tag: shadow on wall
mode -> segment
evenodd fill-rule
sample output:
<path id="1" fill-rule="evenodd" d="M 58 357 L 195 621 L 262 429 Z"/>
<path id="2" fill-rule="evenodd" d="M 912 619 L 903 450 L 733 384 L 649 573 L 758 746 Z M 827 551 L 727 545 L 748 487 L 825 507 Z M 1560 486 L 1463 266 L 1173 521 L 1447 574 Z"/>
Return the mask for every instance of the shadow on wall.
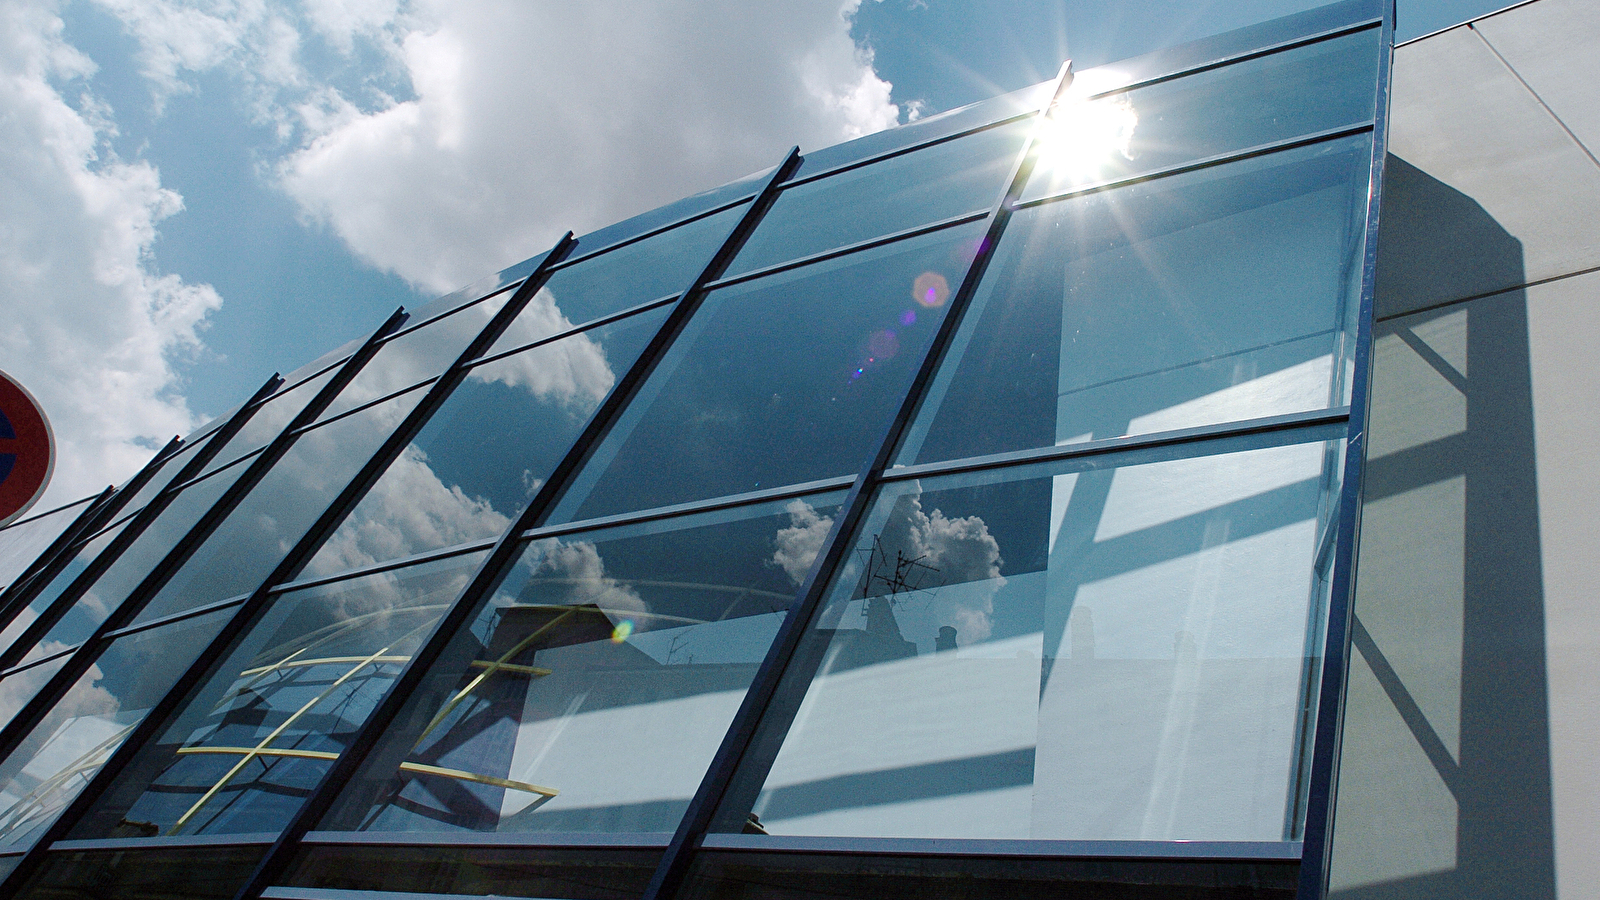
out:
<path id="1" fill-rule="evenodd" d="M 1526 296 L 1520 289 L 1413 312 L 1423 297 L 1473 297 L 1473 285 L 1523 284 L 1523 247 L 1472 199 L 1392 155 L 1387 162 L 1377 295 L 1378 309 L 1369 451 L 1349 685 L 1332 857 L 1331 895 L 1339 900 L 1412 900 L 1416 898 L 1555 898 L 1555 884 L 1544 618 Z"/>

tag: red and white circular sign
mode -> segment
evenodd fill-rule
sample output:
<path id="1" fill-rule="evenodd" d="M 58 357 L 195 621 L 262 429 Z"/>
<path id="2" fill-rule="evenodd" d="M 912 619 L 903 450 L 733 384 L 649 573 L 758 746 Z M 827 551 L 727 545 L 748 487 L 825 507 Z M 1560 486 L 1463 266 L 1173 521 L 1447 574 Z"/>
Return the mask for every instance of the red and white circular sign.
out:
<path id="1" fill-rule="evenodd" d="M 54 465 L 54 440 L 50 427 L 41 407 L 29 392 L 3 372 L 0 372 L 0 527 L 24 514 L 42 495 L 49 481 Z"/>

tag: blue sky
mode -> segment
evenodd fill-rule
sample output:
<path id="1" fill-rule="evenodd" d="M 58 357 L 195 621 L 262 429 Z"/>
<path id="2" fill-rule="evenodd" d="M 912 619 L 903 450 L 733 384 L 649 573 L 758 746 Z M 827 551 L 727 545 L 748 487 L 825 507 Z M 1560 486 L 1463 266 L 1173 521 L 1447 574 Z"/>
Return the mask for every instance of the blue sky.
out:
<path id="1" fill-rule="evenodd" d="M 0 10 L 0 240 L 0 303 L 14 312 L 0 339 L 0 367 L 30 386 L 52 417 L 63 452 L 47 503 L 62 503 L 126 476 L 171 434 L 184 432 L 246 396 L 273 371 L 287 372 L 380 322 L 396 305 L 409 307 L 539 251 L 568 227 L 580 233 L 772 164 L 791 143 L 812 149 L 1043 80 L 1069 55 L 1081 69 L 1311 7 L 1316 0 L 865 0 L 795 0 L 766 6 L 739 0 L 593 0 L 580 4 L 503 0 L 295 0 L 9 0 Z M 1504 5 L 1494 0 L 1400 0 L 1400 39 L 1436 30 Z"/>

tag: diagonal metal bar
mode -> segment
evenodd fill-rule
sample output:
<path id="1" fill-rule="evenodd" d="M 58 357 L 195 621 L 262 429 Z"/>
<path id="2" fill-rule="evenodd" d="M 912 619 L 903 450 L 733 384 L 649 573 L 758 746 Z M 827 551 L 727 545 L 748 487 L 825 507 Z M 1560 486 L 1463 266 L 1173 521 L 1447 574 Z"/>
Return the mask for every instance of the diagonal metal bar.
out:
<path id="1" fill-rule="evenodd" d="M 785 678 L 812 618 L 822 604 L 832 576 L 849 551 L 852 538 L 870 510 L 878 478 L 889 465 L 909 424 L 952 342 L 1031 171 L 1042 121 L 1072 82 L 1071 61 L 1063 63 L 1053 91 L 1038 115 L 1035 130 L 1019 153 L 1005 186 L 988 213 L 988 227 L 897 413 L 851 487 L 829 533 L 756 675 L 644 894 L 645 900 L 658 900 L 678 896 L 701 840 L 725 807 L 743 808 L 742 798 L 733 794 L 740 785 L 760 784 L 772 760 L 751 758 L 759 729 L 764 744 L 780 741 L 798 705 L 780 696 L 781 688 L 794 693 L 793 683 L 810 678 Z"/>
<path id="2" fill-rule="evenodd" d="M 569 481 L 573 478 L 687 324 L 704 295 L 704 287 L 722 273 L 776 197 L 779 186 L 791 176 L 799 164 L 798 148 L 791 148 L 715 254 L 681 296 L 675 308 L 639 358 L 600 405 L 573 446 L 529 504 L 499 538 L 459 598 L 371 714 L 338 762 L 326 773 L 313 794 L 280 835 L 249 880 L 236 895 L 236 900 L 252 900 L 274 884 L 284 871 L 301 837 L 330 809 L 341 789 L 354 778 L 360 766 L 384 764 L 367 758 L 426 675 L 434 669 L 454 635 L 467 624 L 503 581 L 521 549 L 520 535 L 547 515 Z M 396 767 L 404 760 L 396 759 L 391 761 Z"/>
<path id="3" fill-rule="evenodd" d="M 24 595 L 31 599 L 35 577 L 46 571 L 37 585 L 42 586 L 71 560 L 57 560 L 80 536 L 91 534 L 111 516 L 106 511 L 120 495 L 114 486 L 108 486 L 98 495 L 90 500 L 85 506 L 51 543 L 0 592 L 0 629 L 4 628 L 26 604 L 26 600 L 17 603 L 17 597 Z M 162 461 L 181 440 L 175 437 L 138 475 L 152 469 L 158 459 Z"/>

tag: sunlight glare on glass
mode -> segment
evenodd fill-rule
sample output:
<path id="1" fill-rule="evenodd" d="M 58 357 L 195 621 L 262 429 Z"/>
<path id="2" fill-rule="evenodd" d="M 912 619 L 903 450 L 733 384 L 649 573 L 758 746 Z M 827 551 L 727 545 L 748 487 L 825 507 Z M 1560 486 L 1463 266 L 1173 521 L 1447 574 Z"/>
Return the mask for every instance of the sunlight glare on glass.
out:
<path id="1" fill-rule="evenodd" d="M 1041 127 L 1039 158 L 1037 165 L 1057 183 L 1089 183 L 1111 175 L 1117 164 L 1135 158 L 1131 143 L 1138 124 L 1138 115 L 1128 98 L 1122 94 L 1090 100 L 1077 90 L 1070 90 L 1052 106 Z"/>

